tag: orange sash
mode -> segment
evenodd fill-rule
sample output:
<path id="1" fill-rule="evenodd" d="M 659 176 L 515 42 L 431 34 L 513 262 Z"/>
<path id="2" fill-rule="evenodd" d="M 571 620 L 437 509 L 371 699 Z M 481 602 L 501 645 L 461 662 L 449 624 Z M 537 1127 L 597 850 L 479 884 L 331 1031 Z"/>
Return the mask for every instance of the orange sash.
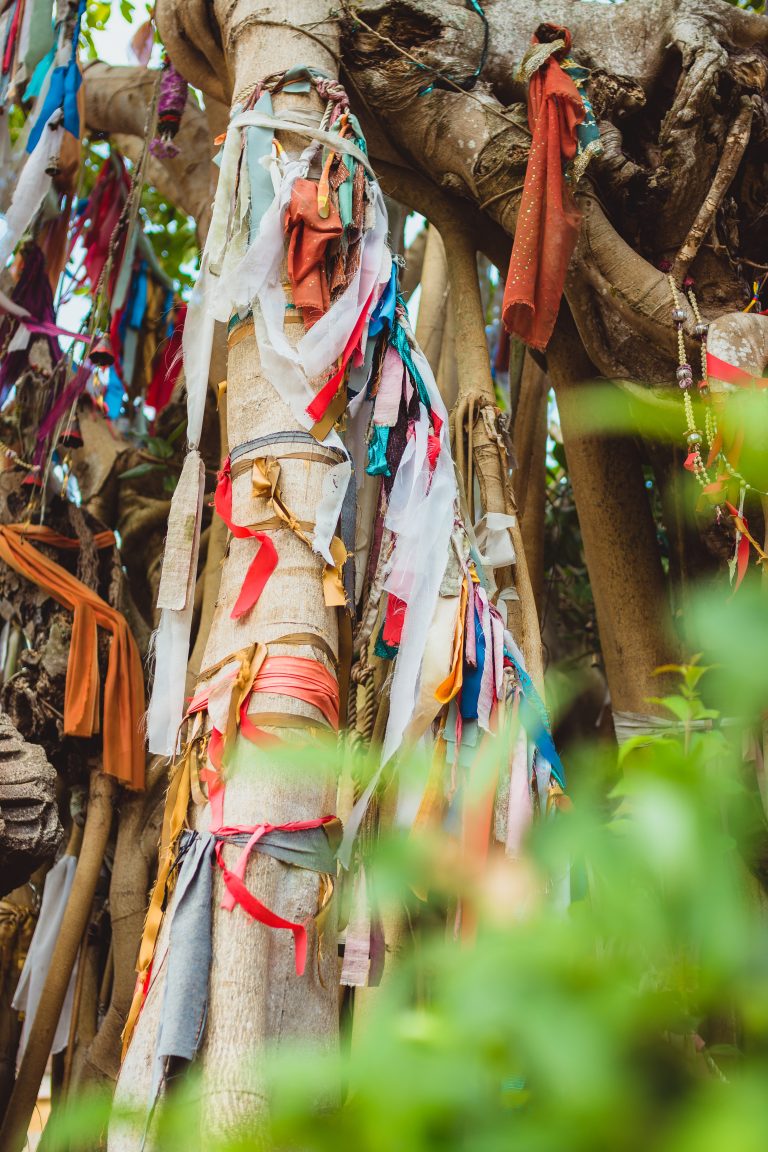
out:
<path id="1" fill-rule="evenodd" d="M 82 582 L 32 546 L 31 541 L 38 541 L 54 547 L 73 549 L 79 547 L 79 541 L 60 535 L 43 525 L 0 525 L 0 559 L 22 576 L 41 588 L 74 614 L 66 681 L 64 709 L 64 731 L 69 736 L 90 737 L 99 731 L 99 711 L 98 626 L 105 628 L 112 635 L 105 686 L 103 713 L 103 771 L 136 790 L 144 788 L 145 756 L 140 725 L 145 706 L 143 670 L 138 650 L 125 618 Z M 94 543 L 101 548 L 114 543 L 113 533 L 105 532 L 94 536 Z"/>

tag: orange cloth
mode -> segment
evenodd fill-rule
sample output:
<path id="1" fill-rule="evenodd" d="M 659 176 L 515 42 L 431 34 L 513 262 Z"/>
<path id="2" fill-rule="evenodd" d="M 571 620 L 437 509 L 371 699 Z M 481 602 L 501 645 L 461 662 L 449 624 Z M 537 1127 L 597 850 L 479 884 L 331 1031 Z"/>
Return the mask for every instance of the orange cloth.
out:
<path id="1" fill-rule="evenodd" d="M 306 329 L 310 328 L 330 308 L 330 296 L 326 265 L 326 250 L 330 242 L 342 235 L 343 227 L 338 210 L 329 202 L 329 214 L 327 218 L 320 217 L 318 206 L 318 184 L 309 179 L 297 179 L 293 186 L 286 222 L 286 230 L 289 236 L 287 268 L 293 291 L 294 307 L 301 309 Z"/>
<path id="2" fill-rule="evenodd" d="M 99 711 L 98 626 L 105 628 L 112 635 L 104 694 L 103 741 L 103 771 L 135 789 L 144 788 L 145 756 L 140 724 L 145 705 L 143 670 L 138 650 L 125 618 L 82 582 L 32 546 L 32 540 L 62 548 L 79 548 L 79 541 L 62 536 L 43 526 L 21 525 L 0 525 L 0 559 L 21 575 L 41 588 L 74 614 L 65 690 L 64 729 L 67 735 L 89 737 L 99 731 Z M 103 533 L 93 537 L 98 548 L 114 542 L 113 533 Z"/>
<path id="3" fill-rule="evenodd" d="M 551 336 L 557 318 L 568 266 L 577 238 L 581 217 L 563 173 L 564 166 L 577 155 L 576 127 L 585 117 L 584 105 L 574 82 L 561 68 L 555 55 L 551 55 L 530 79 L 528 97 L 528 116 L 532 140 L 503 302 L 503 320 L 507 330 L 533 348 L 544 350 Z M 546 25 L 547 40 L 564 39 L 565 47 L 558 55 L 566 55 L 570 48 L 571 38 L 567 29 Z M 541 43 L 535 34 L 531 44 Z"/>

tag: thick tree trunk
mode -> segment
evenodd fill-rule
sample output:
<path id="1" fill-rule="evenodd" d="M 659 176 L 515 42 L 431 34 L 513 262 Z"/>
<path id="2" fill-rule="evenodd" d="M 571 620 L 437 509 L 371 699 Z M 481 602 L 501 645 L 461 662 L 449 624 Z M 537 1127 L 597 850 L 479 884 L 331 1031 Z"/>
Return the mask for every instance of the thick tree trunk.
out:
<path id="1" fill-rule="evenodd" d="M 252 921 L 238 907 L 231 913 L 219 908 L 224 887 L 217 869 L 213 905 L 213 952 L 208 1019 L 202 1052 L 202 1123 L 206 1133 L 239 1131 L 248 1118 L 268 1107 L 263 1062 L 271 1045 L 298 1038 L 318 1048 L 318 1057 L 336 1047 L 338 1032 L 337 958 L 332 947 L 319 959 L 316 934 L 310 932 L 308 968 L 302 978 L 295 974 L 292 937 Z M 319 659 L 333 672 L 332 663 L 312 646 L 280 645 L 280 636 L 304 632 L 319 636 L 335 654 L 339 651 L 336 611 L 325 607 L 321 580 L 324 562 L 287 528 L 273 532 L 279 563 L 255 609 L 236 622 L 230 614 L 257 546 L 250 540 L 233 540 L 223 566 L 217 606 L 202 661 L 201 684 L 206 683 L 205 669 L 256 641 L 268 644 L 270 653 Z M 246 769 L 226 781 L 224 824 L 248 826 L 266 820 L 276 823 L 321 817 L 336 812 L 336 780 L 332 770 L 320 767 L 309 776 L 290 773 L 283 762 L 276 765 L 267 750 L 252 746 Z M 234 79 L 235 100 L 259 79 L 302 62 L 333 75 L 336 67 L 332 31 L 327 36 L 332 48 L 325 52 L 315 40 L 278 26 L 292 21 L 293 7 L 284 1 L 271 7 L 268 23 L 248 19 L 245 5 L 231 5 L 221 13 L 227 64 Z M 262 371 L 252 323 L 244 322 L 232 334 L 228 361 L 227 416 L 230 449 L 264 435 L 295 432 L 299 425 Z M 316 873 L 287 866 L 267 856 L 253 852 L 246 875 L 247 886 L 267 906 L 294 921 L 305 921 L 318 911 L 320 879 Z M 147 1106 L 165 969 L 166 923 L 157 948 L 154 979 L 120 1075 L 115 1101 Z M 313 521 L 328 464 L 286 459 L 281 462 L 281 488 L 286 504 L 300 521 Z M 285 715 L 286 728 L 271 729 L 290 739 L 292 718 L 298 716 L 323 727 L 321 715 L 312 705 L 288 697 L 259 693 L 252 698 L 255 711 Z M 249 471 L 233 479 L 233 519 L 240 524 L 256 523 L 272 515 L 267 502 L 252 496 Z M 324 2 L 304 4 L 301 18 L 313 27 L 329 15 Z M 132 1134 L 115 1132 L 110 1136 L 111 1151 L 134 1148 Z M 282 105 L 320 108 L 315 97 L 289 96 Z M 193 815 L 199 828 L 209 825 L 209 808 Z M 296 341 L 304 330 L 299 321 L 287 329 Z M 280 456 L 279 442 L 272 442 L 269 453 Z M 302 142 L 283 140 L 286 147 L 294 148 Z"/>
<path id="2" fill-rule="evenodd" d="M 82 846 L 70 895 L 35 1018 L 0 1133 L 0 1147 L 5 1152 L 20 1152 L 25 1145 L 27 1129 L 33 1111 L 71 975 L 88 921 L 112 823 L 113 804 L 117 786 L 114 779 L 94 769 L 91 774 L 88 808 Z"/>
<path id="3" fill-rule="evenodd" d="M 660 683 L 653 673 L 659 666 L 673 662 L 677 654 L 668 596 L 661 567 L 656 532 L 635 440 L 585 433 L 579 398 L 579 383 L 588 377 L 590 367 L 579 348 L 574 332 L 569 340 L 563 323 L 560 337 L 549 351 L 548 360 L 557 398 L 570 480 L 573 488 L 591 586 L 595 602 L 600 640 L 613 709 L 646 714 L 659 710 L 647 698 L 659 694 Z"/>

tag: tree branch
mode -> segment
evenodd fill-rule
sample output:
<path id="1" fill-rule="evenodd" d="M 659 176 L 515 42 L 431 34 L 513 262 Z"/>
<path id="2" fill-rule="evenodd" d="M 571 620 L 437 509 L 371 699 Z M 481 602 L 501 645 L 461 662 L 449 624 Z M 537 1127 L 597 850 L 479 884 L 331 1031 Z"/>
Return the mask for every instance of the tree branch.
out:
<path id="1" fill-rule="evenodd" d="M 171 202 L 196 221 L 199 237 L 204 238 L 207 231 L 218 172 L 212 161 L 214 149 L 207 115 L 190 92 L 176 141 L 180 151 L 176 158 L 161 161 L 150 155 L 148 171 L 149 181 Z M 125 138 L 135 138 L 137 151 L 146 129 L 146 114 L 157 73 L 138 66 L 113 66 L 96 61 L 86 67 L 84 83 L 87 125 L 90 132 L 118 138 L 130 159 L 134 150 Z"/>

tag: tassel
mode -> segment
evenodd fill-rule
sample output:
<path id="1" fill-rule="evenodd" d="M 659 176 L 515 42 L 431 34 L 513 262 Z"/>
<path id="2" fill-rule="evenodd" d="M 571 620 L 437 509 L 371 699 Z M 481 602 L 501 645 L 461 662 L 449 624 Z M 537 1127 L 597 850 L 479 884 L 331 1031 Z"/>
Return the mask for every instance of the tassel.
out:
<path id="1" fill-rule="evenodd" d="M 188 83 L 175 68 L 170 60 L 166 58 L 163 75 L 160 82 L 160 92 L 158 106 L 157 134 L 150 144 L 150 153 L 160 159 L 170 159 L 179 155 L 179 148 L 172 142 L 179 130 L 182 117 L 187 101 Z"/>

